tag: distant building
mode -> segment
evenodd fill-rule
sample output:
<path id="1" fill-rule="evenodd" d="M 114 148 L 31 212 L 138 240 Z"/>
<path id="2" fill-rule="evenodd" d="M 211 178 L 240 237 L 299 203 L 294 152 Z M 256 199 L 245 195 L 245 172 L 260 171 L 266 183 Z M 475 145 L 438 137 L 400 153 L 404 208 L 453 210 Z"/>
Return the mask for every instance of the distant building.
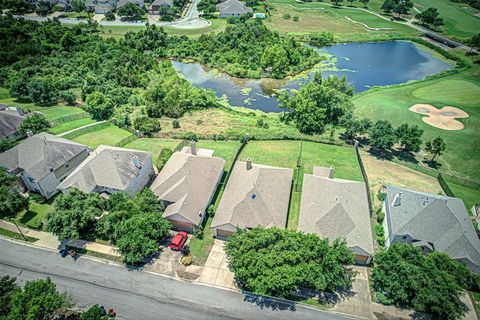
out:
<path id="1" fill-rule="evenodd" d="M 63 179 L 64 179 L 88 156 L 90 149 L 84 145 L 74 142 L 46 133 L 40 133 L 26 139 L 14 147 L 0 154 L 0 167 L 6 169 L 9 173 L 17 175 L 21 178 L 28 190 L 39 193 L 45 197 L 50 198 L 58 192 L 57 187 Z"/>
<path id="2" fill-rule="evenodd" d="M 111 0 L 86 0 L 85 7 L 86 5 L 86 11 L 98 13 L 96 14 L 105 14 L 111 12 L 115 10 L 116 2 L 117 1 Z"/>
<path id="3" fill-rule="evenodd" d="M 172 8 L 173 6 L 173 0 L 155 0 L 150 6 L 148 9 L 148 13 L 154 15 L 158 15 L 161 7 L 163 6 L 166 7 Z"/>
<path id="4" fill-rule="evenodd" d="M 25 118 L 23 111 L 19 108 L 11 107 L 4 105 L 0 105 L 0 139 L 16 140 L 20 138 L 24 137 L 24 134 L 19 131 L 20 126 L 22 122 Z"/>
<path id="5" fill-rule="evenodd" d="M 118 192 L 122 192 L 128 194 L 133 197 L 136 192 L 140 192 L 148 183 L 154 172 L 151 155 L 149 152 L 128 149 L 101 145 L 86 158 L 57 188 L 66 194 L 71 188 L 76 188 L 86 193 L 93 192 L 111 194 Z"/>
<path id="6" fill-rule="evenodd" d="M 236 162 L 211 225 L 214 237 L 225 239 L 232 235 L 237 228 L 253 228 L 257 226 L 262 226 L 266 228 L 273 227 L 285 228 L 287 219 L 289 205 L 293 171 L 293 169 L 281 168 L 257 164 L 253 164 L 249 158 L 246 162 L 238 161 Z"/>
<path id="7" fill-rule="evenodd" d="M 116 5 L 116 8 L 117 10 L 122 7 L 129 3 L 132 3 L 138 6 L 138 7 L 143 9 L 145 5 L 144 2 L 144 0 L 119 0 Z"/>
<path id="8" fill-rule="evenodd" d="M 203 149 L 197 150 L 195 143 L 192 143 L 192 148 L 185 149 L 180 152 L 175 152 L 167 162 L 150 187 L 150 188 L 161 200 L 164 211 L 163 217 L 167 219 L 172 223 L 174 228 L 192 232 L 196 226 L 200 226 L 205 218 L 207 209 L 212 200 L 218 185 L 224 172 L 225 160 L 210 155 L 214 152 L 206 152 L 209 150 Z"/>
<path id="9" fill-rule="evenodd" d="M 246 14 L 251 13 L 253 12 L 252 8 L 249 7 L 245 5 L 245 3 L 238 0 L 228 0 L 217 4 L 217 9 L 220 13 L 220 18 L 235 17 L 239 17 Z"/>
<path id="10" fill-rule="evenodd" d="M 384 224 L 386 247 L 388 247 L 393 243 L 409 243 L 422 249 L 425 254 L 434 251 L 443 252 L 447 254 L 453 259 L 466 264 L 473 271 L 480 272 L 480 241 L 475 230 L 462 200 L 456 198 L 426 193 L 391 186 L 386 188 L 386 196 L 384 204 L 385 217 Z"/>
<path id="11" fill-rule="evenodd" d="M 345 238 L 350 249 L 355 255 L 355 263 L 369 264 L 374 254 L 367 191 L 364 182 L 359 182 L 333 178 L 334 170 L 331 168 L 313 167 L 313 174 L 304 174 L 302 192 L 298 230 L 308 233 L 316 234 L 322 238 L 328 238 L 332 240 L 338 238 Z"/>

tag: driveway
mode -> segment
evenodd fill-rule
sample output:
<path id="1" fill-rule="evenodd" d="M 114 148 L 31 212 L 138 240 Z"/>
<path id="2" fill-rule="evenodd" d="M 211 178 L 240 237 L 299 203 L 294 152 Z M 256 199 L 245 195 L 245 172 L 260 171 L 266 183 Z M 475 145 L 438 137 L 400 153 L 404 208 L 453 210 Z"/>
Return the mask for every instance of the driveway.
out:
<path id="1" fill-rule="evenodd" d="M 176 276 L 176 271 L 177 267 L 180 263 L 179 261 L 182 255 L 180 251 L 175 251 L 170 249 L 167 245 L 171 242 L 166 240 L 166 243 L 161 245 L 160 248 L 159 253 L 153 258 L 151 262 L 144 266 L 144 269 L 149 271 L 158 273 L 170 276 Z M 189 242 L 190 236 L 187 242 Z"/>
<path id="2" fill-rule="evenodd" d="M 210 285 L 238 291 L 238 287 L 235 282 L 234 278 L 234 274 L 229 270 L 227 258 L 224 249 L 224 242 L 215 238 L 214 244 L 200 276 L 196 281 L 199 282 Z"/>

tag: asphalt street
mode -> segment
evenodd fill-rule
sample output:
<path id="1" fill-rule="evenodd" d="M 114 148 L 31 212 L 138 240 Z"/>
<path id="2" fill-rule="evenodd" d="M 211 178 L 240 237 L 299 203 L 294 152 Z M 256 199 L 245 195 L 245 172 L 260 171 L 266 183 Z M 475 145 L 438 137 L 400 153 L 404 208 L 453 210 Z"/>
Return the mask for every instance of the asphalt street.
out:
<path id="1" fill-rule="evenodd" d="M 58 253 L 7 240 L 0 238 L 0 276 L 7 275 L 15 276 L 19 282 L 35 279 L 50 277 L 57 285 L 58 290 L 67 293 L 79 307 L 87 307 L 94 304 L 99 304 L 109 308 L 114 308 L 120 319 L 220 319 L 314 319 L 333 320 L 356 319 L 345 315 L 328 312 L 297 305 L 294 311 L 276 309 L 269 306 L 261 307 L 255 303 L 245 302 L 242 294 L 201 285 L 186 282 L 140 271 L 128 271 L 125 267 L 84 257 L 80 257 L 75 263 L 70 257 L 62 258 Z"/>

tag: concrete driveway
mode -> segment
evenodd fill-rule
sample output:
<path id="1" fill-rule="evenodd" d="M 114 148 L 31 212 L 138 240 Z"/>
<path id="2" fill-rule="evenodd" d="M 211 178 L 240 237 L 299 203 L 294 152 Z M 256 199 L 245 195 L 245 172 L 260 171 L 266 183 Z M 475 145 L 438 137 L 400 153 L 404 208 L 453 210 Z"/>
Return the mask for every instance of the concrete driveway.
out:
<path id="1" fill-rule="evenodd" d="M 238 287 L 235 282 L 234 278 L 234 274 L 229 270 L 227 258 L 224 249 L 224 242 L 215 238 L 214 244 L 200 276 L 200 277 L 195 281 L 214 286 L 221 287 L 233 290 L 238 290 Z"/>
<path id="2" fill-rule="evenodd" d="M 170 239 L 160 246 L 159 254 L 154 257 L 151 262 L 144 266 L 144 269 L 149 271 L 158 273 L 170 276 L 176 276 L 176 269 L 180 263 L 179 261 L 182 255 L 180 251 L 171 250 L 168 246 L 171 240 Z M 190 240 L 191 236 L 190 235 L 186 243 L 188 244 Z M 176 233 L 174 231 L 173 235 Z"/>

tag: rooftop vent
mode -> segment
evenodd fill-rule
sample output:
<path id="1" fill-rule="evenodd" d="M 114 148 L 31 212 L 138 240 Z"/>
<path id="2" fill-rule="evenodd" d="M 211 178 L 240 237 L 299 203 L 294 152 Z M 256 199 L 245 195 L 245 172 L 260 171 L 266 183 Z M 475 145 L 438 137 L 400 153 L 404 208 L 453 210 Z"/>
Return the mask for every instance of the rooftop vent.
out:
<path id="1" fill-rule="evenodd" d="M 136 167 L 139 169 L 143 168 L 142 167 L 141 163 L 140 162 L 140 158 L 139 160 L 138 156 L 133 156 L 133 158 L 132 159 L 135 166 Z"/>
<path id="2" fill-rule="evenodd" d="M 401 192 L 397 194 L 396 194 L 393 202 L 393 206 L 400 206 L 401 204 L 402 197 L 402 193 Z"/>
<path id="3" fill-rule="evenodd" d="M 197 152 L 196 141 L 192 140 L 191 143 L 191 154 L 193 155 L 197 155 Z"/>
<path id="4" fill-rule="evenodd" d="M 246 163 L 246 169 L 248 170 L 252 169 L 252 160 L 251 158 L 247 158 Z"/>
<path id="5" fill-rule="evenodd" d="M 252 194 L 251 199 L 254 200 L 258 197 L 257 196 L 256 194 Z"/>

